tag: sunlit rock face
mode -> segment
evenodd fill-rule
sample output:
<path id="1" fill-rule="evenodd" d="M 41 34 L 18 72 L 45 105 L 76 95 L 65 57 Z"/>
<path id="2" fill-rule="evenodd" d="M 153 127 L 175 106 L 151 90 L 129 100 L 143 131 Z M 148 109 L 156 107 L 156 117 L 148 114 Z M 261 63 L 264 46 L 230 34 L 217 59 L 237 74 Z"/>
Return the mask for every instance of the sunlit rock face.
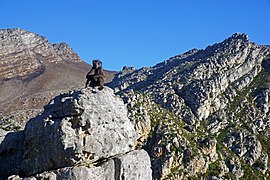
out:
<path id="1" fill-rule="evenodd" d="M 43 113 L 29 121 L 23 131 L 14 133 L 3 133 L 2 142 L 0 148 L 0 158 L 6 162 L 0 164 L 2 167 L 0 173 L 1 177 L 19 177 L 15 175 L 23 177 L 27 176 L 46 177 L 48 176 L 54 179 L 64 178 L 63 177 L 79 179 L 83 177 L 87 179 L 103 179 L 119 177 L 126 177 L 123 179 L 151 179 L 150 158 L 145 150 L 134 150 L 139 135 L 135 130 L 134 126 L 127 116 L 127 110 L 122 100 L 114 94 L 110 88 L 105 87 L 102 91 L 90 88 L 74 91 L 57 96 L 51 100 L 49 104 L 44 107 Z M 56 170 L 58 171 L 44 172 L 51 170 Z"/>
<path id="2" fill-rule="evenodd" d="M 138 131 L 145 136 L 141 146 L 150 154 L 154 179 L 186 179 L 195 177 L 199 179 L 225 179 L 240 178 L 247 179 L 251 178 L 258 179 L 269 177 L 268 158 L 270 154 L 268 142 L 270 138 L 269 90 L 270 86 L 270 46 L 258 45 L 250 41 L 246 34 L 236 33 L 223 41 L 207 47 L 203 50 L 193 49 L 185 53 L 173 57 L 152 67 L 145 67 L 137 70 L 131 67 L 124 67 L 122 71 L 115 75 L 115 79 L 108 85 L 116 91 L 125 101 L 129 110 L 129 117 L 136 125 Z M 148 129 L 149 121 L 151 125 Z"/>

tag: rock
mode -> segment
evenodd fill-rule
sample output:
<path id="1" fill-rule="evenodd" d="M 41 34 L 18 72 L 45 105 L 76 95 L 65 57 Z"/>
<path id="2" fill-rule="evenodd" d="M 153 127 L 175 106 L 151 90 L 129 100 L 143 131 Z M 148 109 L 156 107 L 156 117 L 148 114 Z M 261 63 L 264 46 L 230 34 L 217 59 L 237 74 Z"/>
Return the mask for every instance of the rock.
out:
<path id="1" fill-rule="evenodd" d="M 10 176 L 6 179 L 11 180 L 21 180 L 22 178 L 21 179 L 19 175 L 12 175 Z"/>
<path id="2" fill-rule="evenodd" d="M 0 128 L 0 143 L 2 143 L 2 142 L 5 138 L 5 137 L 8 132 L 9 131 L 6 131 Z"/>
<path id="3" fill-rule="evenodd" d="M 256 129 L 258 129 L 258 131 L 262 131 L 265 130 L 265 125 L 263 120 L 262 119 L 258 119 L 255 123 Z"/>
<path id="4" fill-rule="evenodd" d="M 116 168 L 114 169 L 116 170 L 115 175 L 115 179 L 125 179 L 130 180 L 128 179 L 141 180 L 148 180 L 152 179 L 152 171 L 150 168 L 150 158 L 146 152 L 147 151 L 141 150 L 139 151 L 134 151 L 128 154 L 118 158 L 115 158 L 114 160 Z"/>
<path id="5" fill-rule="evenodd" d="M 242 169 L 240 161 L 238 158 L 233 158 L 229 160 L 228 159 L 227 165 L 229 169 L 229 170 L 235 177 L 236 178 L 238 179 L 244 175 L 243 169 Z"/>
<path id="6" fill-rule="evenodd" d="M 121 72 L 117 74 L 115 78 L 118 78 L 130 73 L 134 72 L 136 70 L 135 67 L 129 67 L 125 66 L 123 67 Z"/>
<path id="7" fill-rule="evenodd" d="M 23 131 L 6 133 L 5 131 L 1 131 L 1 138 L 6 134 L 0 146 L 0 175 L 9 179 L 19 179 L 22 177 L 25 179 L 86 179 L 124 179 L 152 179 L 152 172 L 150 168 L 150 158 L 146 151 L 142 150 L 134 150 L 138 136 L 133 125 L 127 116 L 127 109 L 123 102 L 119 97 L 115 96 L 110 88 L 105 87 L 102 91 L 94 90 L 90 88 L 74 91 L 56 96 L 49 104 L 45 106 L 42 114 L 30 120 Z"/>
<path id="8" fill-rule="evenodd" d="M 215 176 L 211 176 L 210 179 L 211 180 L 224 180 L 221 178 L 219 178 Z"/>
<path id="9" fill-rule="evenodd" d="M 53 44 L 53 48 L 55 52 L 62 60 L 71 62 L 81 62 L 82 60 L 80 58 L 70 46 L 66 43 L 63 42 L 58 44 Z"/>
<path id="10" fill-rule="evenodd" d="M 8 175 L 15 174 L 20 174 L 21 172 L 21 164 L 23 160 L 23 149 L 24 139 L 25 137 L 24 132 L 20 131 L 21 132 L 8 132 L 4 133 L 5 135 L 4 139 L 1 141 L 0 148 L 0 177 L 5 177 L 8 173 Z"/>
<path id="11" fill-rule="evenodd" d="M 258 94 L 257 93 L 256 99 L 255 101 L 258 108 L 259 108 L 263 115 L 265 117 L 267 113 L 269 110 L 270 103 L 269 101 L 269 97 L 270 89 L 268 88 L 264 90 Z"/>
<path id="12" fill-rule="evenodd" d="M 139 135 L 138 142 L 141 143 L 145 140 L 150 132 L 151 128 L 151 124 L 150 117 L 147 110 L 149 108 L 146 106 L 150 106 L 150 103 L 142 95 L 138 93 L 134 93 L 134 91 L 130 90 L 132 91 L 127 91 L 121 94 L 120 95 L 126 105 L 128 109 L 128 117 L 132 122 L 134 125 L 136 131 Z"/>
<path id="13" fill-rule="evenodd" d="M 196 175 L 194 174 L 200 173 L 204 174 L 206 171 L 208 167 L 208 164 L 202 156 L 196 156 L 192 161 L 191 165 L 192 164 L 190 167 L 192 167 L 190 171 L 192 172 L 190 174 L 192 175 Z"/>
<path id="14" fill-rule="evenodd" d="M 217 140 L 215 139 L 211 139 L 207 138 L 205 139 L 203 138 L 199 140 L 199 146 L 201 150 L 204 155 L 209 155 L 210 161 L 213 162 L 217 160 L 218 156 L 216 152 L 216 148 Z"/>
<path id="15" fill-rule="evenodd" d="M 143 150 L 136 150 L 126 154 L 117 156 L 109 159 L 104 162 L 102 162 L 97 166 L 90 167 L 82 166 L 68 167 L 62 168 L 55 170 L 42 173 L 36 175 L 31 177 L 33 179 L 49 179 L 53 180 L 62 179 L 70 179 L 79 180 L 83 179 L 90 180 L 115 180 L 119 179 L 132 180 L 132 179 L 137 180 L 151 180 L 152 178 L 151 174 L 152 172 L 150 168 L 150 159 L 147 153 Z M 14 177 L 9 179 L 15 179 Z M 24 179 L 29 179 L 28 177 Z"/>
<path id="16" fill-rule="evenodd" d="M 253 165 L 253 167 L 254 167 L 258 170 L 262 172 L 264 174 L 267 172 L 268 168 L 268 154 L 264 153 L 262 153 L 260 157 L 258 159 Z"/>
<path id="17" fill-rule="evenodd" d="M 220 161 L 219 166 L 220 164 L 220 168 L 221 170 L 219 176 L 220 177 L 224 176 L 225 174 L 229 172 L 229 169 L 224 161 L 222 161 L 224 160 Z"/>
<path id="18" fill-rule="evenodd" d="M 226 137 L 224 141 L 225 145 L 227 146 L 238 155 L 241 157 L 243 157 L 244 160 L 251 165 L 255 163 L 256 160 L 260 157 L 262 149 L 262 146 L 260 142 L 256 137 L 257 136 L 247 134 L 246 132 L 234 132 L 230 135 L 226 136 Z"/>
<path id="19" fill-rule="evenodd" d="M 31 175 L 45 170 L 52 169 L 83 163 L 92 163 L 98 160 L 111 157 L 118 154 L 127 152 L 133 149 L 137 136 L 132 124 L 127 117 L 127 111 L 122 101 L 113 94 L 112 90 L 108 88 L 104 88 L 104 90 L 93 93 L 91 88 L 80 91 L 75 91 L 67 94 L 63 94 L 56 97 L 47 105 L 44 108 L 44 113 L 28 122 L 25 128 L 25 137 L 24 158 L 22 168 L 27 175 Z"/>
<path id="20" fill-rule="evenodd" d="M 203 154 L 207 155 L 211 153 L 216 151 L 216 143 L 217 143 L 216 139 L 213 139 L 203 138 L 199 140 L 199 146 L 200 146 L 203 153 Z"/>
<path id="21" fill-rule="evenodd" d="M 172 139 L 172 144 L 177 148 L 181 147 L 180 146 L 180 145 L 178 141 L 177 137 L 174 137 L 173 141 Z"/>
<path id="22" fill-rule="evenodd" d="M 132 89 L 152 96 L 154 100 L 166 108 L 177 114 L 181 114 L 181 108 L 190 109 L 190 117 L 194 116 L 201 120 L 207 118 L 210 114 L 226 105 L 220 100 L 219 96 L 233 83 L 236 88 L 241 89 L 249 85 L 253 79 L 261 70 L 261 64 L 266 55 L 270 54 L 269 48 L 262 46 L 258 46 L 248 40 L 248 36 L 241 34 L 234 34 L 229 38 L 220 43 L 208 47 L 204 50 L 199 50 L 187 52 L 182 55 L 171 58 L 150 68 L 143 68 L 116 79 L 107 85 L 111 87 L 120 90 Z M 194 120 L 188 119 L 193 122 Z"/>
<path id="23" fill-rule="evenodd" d="M 249 41 L 247 34 L 236 33 L 219 43 L 214 44 L 202 50 L 192 50 L 164 61 L 149 68 L 142 68 L 135 71 L 124 68 L 108 86 L 112 88 L 119 94 L 127 94 L 126 102 L 131 112 L 129 116 L 135 124 L 141 120 L 145 123 L 144 115 L 139 111 L 142 106 L 151 121 L 151 128 L 142 145 L 152 157 L 153 177 L 157 179 L 163 178 L 174 179 L 178 177 L 188 178 L 192 177 L 201 178 L 203 173 L 216 175 L 220 168 L 214 169 L 217 165 L 222 166 L 223 174 L 217 178 L 226 178 L 226 174 L 229 170 L 225 168 L 224 161 L 219 159 L 220 155 L 230 150 L 242 160 L 238 163 L 234 162 L 234 166 L 230 169 L 238 178 L 243 176 L 244 171 L 254 171 L 253 164 L 257 162 L 263 151 L 268 151 L 266 143 L 270 136 L 266 127 L 270 127 L 269 118 L 269 109 L 270 47 L 258 45 Z M 146 101 L 137 101 L 129 91 L 140 94 L 154 103 L 148 106 Z M 242 168 L 243 159 L 252 170 Z M 162 108 L 170 111 L 163 114 Z M 208 165 L 214 163 L 208 170 Z M 156 104 L 161 108 L 155 108 Z"/>

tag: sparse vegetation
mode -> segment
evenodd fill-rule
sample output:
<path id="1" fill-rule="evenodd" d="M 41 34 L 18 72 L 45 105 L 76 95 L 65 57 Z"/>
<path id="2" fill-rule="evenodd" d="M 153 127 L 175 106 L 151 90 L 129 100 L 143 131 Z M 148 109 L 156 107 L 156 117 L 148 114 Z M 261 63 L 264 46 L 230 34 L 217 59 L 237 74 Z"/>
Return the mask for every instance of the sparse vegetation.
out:
<path id="1" fill-rule="evenodd" d="M 212 176 L 214 176 L 218 177 L 220 174 L 222 170 L 220 166 L 219 161 L 216 161 L 214 162 L 210 164 L 209 163 L 208 169 L 204 176 L 204 177 L 209 178 Z"/>

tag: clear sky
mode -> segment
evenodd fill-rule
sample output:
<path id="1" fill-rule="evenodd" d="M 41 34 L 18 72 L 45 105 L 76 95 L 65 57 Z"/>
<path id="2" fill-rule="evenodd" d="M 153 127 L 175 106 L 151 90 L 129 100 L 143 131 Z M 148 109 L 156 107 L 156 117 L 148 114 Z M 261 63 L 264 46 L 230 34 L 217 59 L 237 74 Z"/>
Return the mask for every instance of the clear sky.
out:
<path id="1" fill-rule="evenodd" d="M 100 58 L 103 62 L 104 68 L 112 70 L 120 70 L 124 66 L 134 66 L 138 68 L 145 66 L 152 66 L 173 56 L 182 53 L 193 48 L 203 48 L 214 43 L 219 42 L 230 36 L 235 32 L 248 33 L 250 40 L 260 44 L 270 44 L 270 0 L 0 0 L 0 28 L 22 28 L 29 31 L 37 33 L 46 37 L 53 43 L 66 42 L 77 52 L 82 59 L 89 63 L 95 58 Z"/>

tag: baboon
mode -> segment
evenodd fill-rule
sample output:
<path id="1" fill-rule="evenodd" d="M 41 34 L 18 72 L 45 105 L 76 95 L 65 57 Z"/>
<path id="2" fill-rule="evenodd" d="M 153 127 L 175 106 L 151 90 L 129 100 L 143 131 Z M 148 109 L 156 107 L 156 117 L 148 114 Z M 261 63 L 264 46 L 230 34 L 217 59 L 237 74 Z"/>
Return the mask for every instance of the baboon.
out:
<path id="1" fill-rule="evenodd" d="M 86 78 L 87 79 L 85 87 L 88 87 L 86 86 L 90 85 L 90 87 L 94 87 L 98 86 L 99 88 L 97 89 L 102 90 L 104 88 L 105 76 L 105 75 L 102 68 L 102 62 L 99 60 L 93 60 L 92 62 L 92 66 L 91 70 L 87 73 Z M 94 72 L 94 74 L 91 73 Z"/>

